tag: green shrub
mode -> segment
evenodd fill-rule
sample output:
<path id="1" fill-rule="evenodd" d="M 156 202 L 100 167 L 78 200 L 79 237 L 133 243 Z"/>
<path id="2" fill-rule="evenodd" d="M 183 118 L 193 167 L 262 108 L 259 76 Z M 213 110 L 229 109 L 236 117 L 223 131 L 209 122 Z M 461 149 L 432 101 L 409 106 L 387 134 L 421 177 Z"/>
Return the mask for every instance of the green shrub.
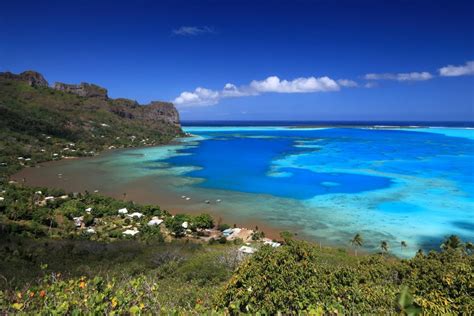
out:
<path id="1" fill-rule="evenodd" d="M 115 229 L 117 230 L 113 230 L 108 232 L 108 236 L 111 238 L 115 238 L 118 239 L 122 237 L 123 236 L 123 232 L 121 230 Z"/>
<path id="2" fill-rule="evenodd" d="M 182 214 L 178 214 L 173 217 L 170 217 L 166 218 L 165 222 L 165 226 L 176 236 L 174 237 L 181 237 L 185 235 L 185 233 L 186 229 L 181 225 L 185 222 L 191 223 L 191 217 L 188 215 Z"/>
<path id="3" fill-rule="evenodd" d="M 16 204 L 11 204 L 7 206 L 6 213 L 9 219 L 18 221 L 19 220 L 30 220 L 32 219 L 32 215 L 30 211 L 23 205 L 19 203 L 14 203 Z"/>
<path id="4" fill-rule="evenodd" d="M 162 211 L 159 206 L 146 205 L 141 207 L 140 208 L 140 212 L 147 216 L 157 216 L 159 217 L 165 215 L 165 211 Z"/>
<path id="5" fill-rule="evenodd" d="M 255 231 L 252 235 L 252 240 L 256 241 L 260 240 L 265 237 L 265 235 L 263 231 Z"/>
<path id="6" fill-rule="evenodd" d="M 231 226 L 227 224 L 223 223 L 224 224 L 219 224 L 218 226 L 218 230 L 223 231 L 227 229 L 231 228 Z"/>
<path id="7" fill-rule="evenodd" d="M 75 199 L 67 201 L 60 206 L 59 211 L 71 220 L 75 217 L 78 217 L 84 215 L 86 206 L 85 205 L 82 201 Z"/>
<path id="8" fill-rule="evenodd" d="M 151 226 L 145 225 L 141 228 L 140 233 L 140 237 L 144 240 L 154 240 L 160 242 L 164 242 L 165 240 L 164 236 L 159 226 Z"/>
<path id="9" fill-rule="evenodd" d="M 86 227 L 91 226 L 93 223 L 94 225 L 94 216 L 93 216 L 90 214 L 87 214 L 83 215 L 83 222 Z"/>
<path id="10" fill-rule="evenodd" d="M 209 229 L 214 227 L 214 222 L 212 217 L 208 214 L 201 214 L 197 216 L 196 216 L 192 219 L 192 223 L 194 227 L 201 229 Z"/>
<path id="11" fill-rule="evenodd" d="M 40 224 L 50 227 L 57 227 L 58 225 L 51 210 L 47 208 L 38 208 L 33 211 L 32 216 L 33 221 L 34 221 Z"/>
<path id="12" fill-rule="evenodd" d="M 396 314 L 403 308 L 415 310 L 420 306 L 425 314 L 469 314 L 474 307 L 474 301 L 471 296 L 474 282 L 472 270 L 474 263 L 473 257 L 459 251 L 451 250 L 440 253 L 431 252 L 427 257 L 419 255 L 409 260 L 399 260 L 380 255 L 375 255 L 350 260 L 348 255 L 331 250 L 335 258 L 330 260 L 328 256 L 322 256 L 318 247 L 302 241 L 289 240 L 287 245 L 276 248 L 264 246 L 240 266 L 217 299 L 216 304 L 219 308 L 229 308 L 233 312 L 254 313 L 264 311 L 270 314 L 281 312 L 285 314 L 295 314 L 301 311 L 316 312 L 330 314 L 335 312 L 345 314 Z M 409 303 L 404 289 L 409 289 L 414 301 Z M 406 299 L 397 301 L 396 297 L 404 297 Z"/>

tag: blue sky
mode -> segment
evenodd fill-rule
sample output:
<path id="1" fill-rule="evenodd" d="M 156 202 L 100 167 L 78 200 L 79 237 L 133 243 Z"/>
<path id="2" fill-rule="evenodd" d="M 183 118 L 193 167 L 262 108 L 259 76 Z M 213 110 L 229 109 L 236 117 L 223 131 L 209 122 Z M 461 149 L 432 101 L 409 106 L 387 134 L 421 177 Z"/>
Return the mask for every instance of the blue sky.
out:
<path id="1" fill-rule="evenodd" d="M 111 97 L 126 97 L 146 103 L 152 100 L 175 100 L 184 120 L 474 120 L 474 62 L 474 29 L 474 1 L 344 1 L 340 0 L 300 1 L 28 1 L 16 0 L 2 3 L 0 11 L 0 71 L 20 72 L 29 68 L 42 72 L 51 84 L 56 81 L 75 83 L 83 81 L 96 83 L 107 88 Z"/>

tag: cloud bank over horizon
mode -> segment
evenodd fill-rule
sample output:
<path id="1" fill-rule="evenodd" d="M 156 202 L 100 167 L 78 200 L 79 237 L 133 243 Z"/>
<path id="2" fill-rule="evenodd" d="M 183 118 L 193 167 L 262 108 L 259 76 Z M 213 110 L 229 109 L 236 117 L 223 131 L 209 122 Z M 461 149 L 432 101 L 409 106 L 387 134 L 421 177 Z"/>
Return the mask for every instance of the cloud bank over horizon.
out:
<path id="1" fill-rule="evenodd" d="M 377 81 L 388 80 L 400 82 L 421 81 L 426 81 L 438 77 L 427 71 L 421 72 L 391 73 L 367 73 L 362 78 L 368 81 L 362 84 L 350 79 L 340 79 L 336 80 L 327 76 L 317 77 L 312 76 L 308 77 L 299 77 L 292 80 L 281 79 L 277 76 L 270 76 L 262 80 L 252 80 L 248 85 L 237 86 L 232 83 L 228 83 L 220 90 L 214 90 L 202 87 L 198 87 L 193 91 L 184 91 L 172 101 L 178 106 L 182 107 L 199 106 L 209 106 L 217 104 L 221 99 L 251 96 L 255 96 L 267 93 L 301 93 L 334 92 L 339 91 L 343 88 L 356 88 L 360 87 L 369 88 L 373 88 L 378 86 Z M 468 61 L 464 65 L 458 66 L 449 65 L 438 69 L 439 77 L 453 77 L 470 75 L 474 75 L 474 61 Z"/>
<path id="2" fill-rule="evenodd" d="M 179 106 L 207 106 L 217 104 L 222 98 L 230 98 L 260 95 L 266 93 L 306 93 L 325 92 L 338 91 L 343 87 L 354 87 L 358 84 L 348 79 L 342 79 L 337 81 L 326 76 L 320 77 L 301 77 L 291 80 L 283 80 L 276 76 L 270 76 L 263 80 L 253 80 L 249 84 L 238 87 L 234 84 L 230 83 L 225 84 L 221 90 L 213 90 L 201 87 L 196 88 L 194 91 L 184 91 L 178 97 L 174 99 L 174 103 Z"/>

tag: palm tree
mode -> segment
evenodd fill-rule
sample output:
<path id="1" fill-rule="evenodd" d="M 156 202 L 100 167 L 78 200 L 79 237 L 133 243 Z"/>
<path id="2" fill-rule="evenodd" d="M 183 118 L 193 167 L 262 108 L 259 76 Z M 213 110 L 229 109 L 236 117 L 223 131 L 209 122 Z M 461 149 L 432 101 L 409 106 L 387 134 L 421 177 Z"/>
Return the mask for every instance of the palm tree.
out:
<path id="1" fill-rule="evenodd" d="M 355 248 L 355 256 L 357 256 L 357 247 L 361 247 L 363 243 L 363 241 L 362 236 L 358 233 L 357 233 L 350 242 Z"/>
<path id="2" fill-rule="evenodd" d="M 468 254 L 472 254 L 474 251 L 474 244 L 471 242 L 466 242 L 465 246 L 465 250 L 467 253 Z"/>
<path id="3" fill-rule="evenodd" d="M 454 235 L 450 235 L 450 236 L 446 238 L 444 242 L 441 244 L 441 248 L 443 251 L 452 250 L 458 250 L 463 248 L 463 244 L 461 240 L 458 236 Z"/>
<path id="4" fill-rule="evenodd" d="M 407 243 L 405 241 L 401 241 L 400 245 L 401 249 L 402 252 L 404 248 L 407 248 Z"/>
<path id="5" fill-rule="evenodd" d="M 389 246 L 387 241 L 381 241 L 380 247 L 382 251 L 382 253 L 384 253 L 388 252 L 388 250 Z"/>

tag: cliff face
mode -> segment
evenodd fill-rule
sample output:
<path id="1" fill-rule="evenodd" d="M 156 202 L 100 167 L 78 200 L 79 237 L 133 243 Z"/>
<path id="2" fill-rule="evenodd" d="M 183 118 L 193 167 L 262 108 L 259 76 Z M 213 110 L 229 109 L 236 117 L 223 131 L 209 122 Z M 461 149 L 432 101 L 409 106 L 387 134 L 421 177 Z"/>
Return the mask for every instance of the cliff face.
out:
<path id="1" fill-rule="evenodd" d="M 110 99 L 108 97 L 106 89 L 97 85 L 88 83 L 74 84 L 67 84 L 58 82 L 54 84 L 54 89 L 68 93 L 76 94 L 76 95 L 87 98 L 95 98 L 109 101 L 107 105 L 109 110 L 120 117 L 132 120 L 141 120 L 153 124 L 165 123 L 172 124 L 180 127 L 179 116 L 178 112 L 172 103 L 166 102 L 154 101 L 147 105 L 141 105 L 136 101 L 124 98 Z M 91 108 L 104 107 L 99 101 L 90 100 L 86 103 L 90 104 Z"/>
<path id="2" fill-rule="evenodd" d="M 55 82 L 53 89 L 57 90 L 78 95 L 82 97 L 95 97 L 100 98 L 106 100 L 108 100 L 107 89 L 94 84 L 85 83 L 75 84 L 67 84 L 59 82 Z"/>
<path id="3" fill-rule="evenodd" d="M 179 114 L 172 103 L 166 102 L 154 101 L 147 105 L 141 105 L 137 102 L 133 100 L 123 98 L 111 99 L 108 98 L 108 90 L 97 85 L 83 82 L 79 84 L 69 84 L 56 82 L 52 89 L 77 95 L 83 98 L 82 105 L 85 109 L 89 110 L 106 109 L 122 118 L 133 120 L 140 120 L 153 125 L 158 125 L 164 123 L 180 127 Z M 48 83 L 40 73 L 33 71 L 26 71 L 20 74 L 15 74 L 8 72 L 0 73 L 0 78 L 26 82 L 33 87 L 48 87 Z"/>
<path id="4" fill-rule="evenodd" d="M 159 129 L 164 125 L 169 125 L 181 133 L 179 117 L 179 113 L 172 103 L 166 102 L 154 101 L 146 105 L 141 105 L 136 101 L 123 98 L 112 99 L 108 97 L 108 93 L 107 89 L 91 83 L 69 84 L 56 82 L 51 89 L 78 96 L 81 98 L 73 99 L 67 102 L 51 102 L 48 107 L 55 107 L 62 110 L 70 110 L 72 109 L 86 112 L 107 111 L 117 116 L 121 119 L 125 119 L 131 123 L 144 123 L 144 125 Z M 0 73 L 0 79 L 22 81 L 33 87 L 49 87 L 48 83 L 40 73 L 32 71 L 26 71 L 20 74 L 15 74 L 8 72 Z"/>
<path id="5" fill-rule="evenodd" d="M 111 111 L 121 117 L 129 119 L 137 119 L 151 123 L 158 122 L 163 122 L 175 125 L 180 126 L 179 116 L 178 112 L 172 103 L 166 102 L 154 101 L 147 105 L 140 105 L 135 101 L 124 99 L 116 99 L 112 101 Z"/>
<path id="6" fill-rule="evenodd" d="M 179 113 L 175 107 L 172 103 L 166 102 L 153 101 L 149 105 L 145 106 L 145 116 L 142 118 L 149 120 L 155 120 L 160 119 L 168 123 L 171 123 L 176 125 L 180 125 L 179 117 Z"/>

